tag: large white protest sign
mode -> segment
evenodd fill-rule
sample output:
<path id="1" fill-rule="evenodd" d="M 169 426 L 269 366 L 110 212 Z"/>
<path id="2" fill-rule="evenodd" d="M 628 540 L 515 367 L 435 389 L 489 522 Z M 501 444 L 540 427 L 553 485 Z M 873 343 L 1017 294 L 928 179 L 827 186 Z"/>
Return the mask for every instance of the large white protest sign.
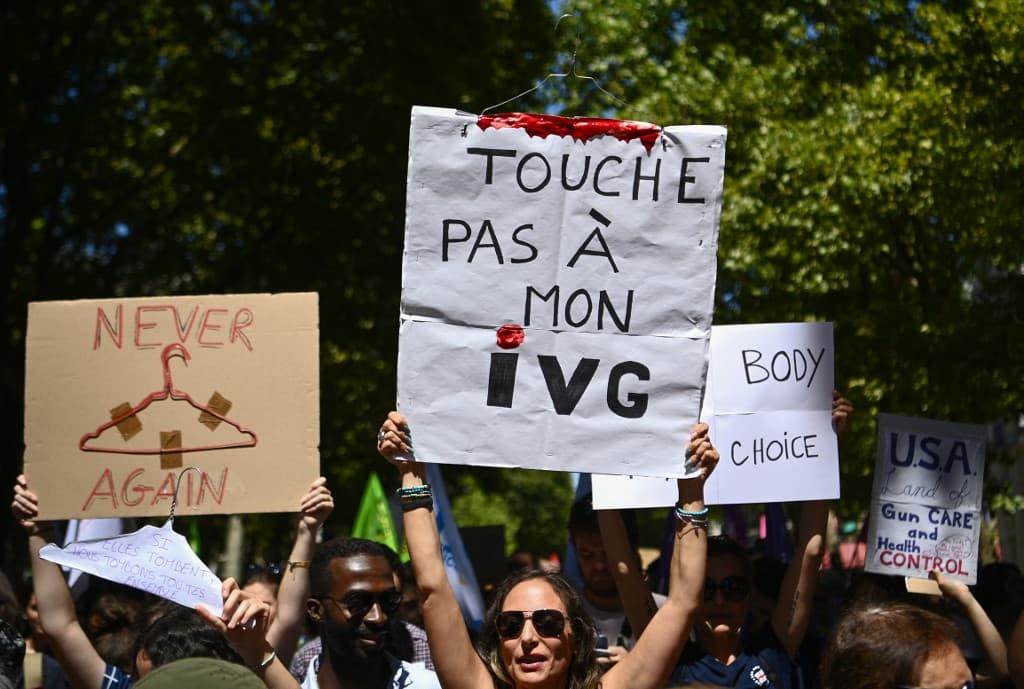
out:
<path id="1" fill-rule="evenodd" d="M 715 326 L 712 331 L 708 379 L 701 419 L 710 425 L 710 437 L 723 458 L 704 489 L 708 504 L 737 504 L 838 498 L 839 494 L 838 447 L 831 421 L 832 392 L 834 388 L 834 350 L 831 323 L 787 323 L 726 326 Z M 675 504 L 677 488 L 672 482 L 639 477 L 594 477 L 594 502 L 596 508 L 656 507 Z M 682 445 L 675 455 L 682 462 Z"/>
<path id="2" fill-rule="evenodd" d="M 148 592 L 191 608 L 200 603 L 217 615 L 222 612 L 221 581 L 194 553 L 184 537 L 174 531 L 169 521 L 159 528 L 147 525 L 135 532 L 111 538 L 70 543 L 62 549 L 51 543 L 40 549 L 40 558 Z"/>
<path id="3" fill-rule="evenodd" d="M 879 416 L 878 446 L 868 533 L 867 571 L 885 574 L 926 577 L 933 568 L 968 585 L 976 583 L 980 532 L 980 514 L 985 456 L 985 427 L 886 414 Z"/>
<path id="4" fill-rule="evenodd" d="M 412 114 L 398 378 L 399 405 L 414 430 L 417 457 L 432 462 L 673 476 L 680 474 L 679 462 L 664 448 L 682 444 L 698 414 L 714 295 L 717 239 L 724 171 L 725 129 L 708 126 L 658 128 L 647 124 L 533 116 L 487 118 L 443 109 L 416 107 Z"/>

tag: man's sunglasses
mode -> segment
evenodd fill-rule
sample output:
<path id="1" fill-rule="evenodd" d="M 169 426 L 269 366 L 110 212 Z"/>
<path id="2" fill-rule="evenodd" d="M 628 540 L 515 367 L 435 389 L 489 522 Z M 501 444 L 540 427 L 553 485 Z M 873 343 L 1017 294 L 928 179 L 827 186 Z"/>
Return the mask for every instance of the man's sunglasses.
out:
<path id="1" fill-rule="evenodd" d="M 740 576 L 728 576 L 717 582 L 710 578 L 706 578 L 704 592 L 704 599 L 707 603 L 713 600 L 716 592 L 720 591 L 726 601 L 733 602 L 739 602 L 743 600 L 748 596 L 750 589 L 749 582 L 746 577 Z"/>
<path id="2" fill-rule="evenodd" d="M 495 624 L 500 638 L 506 640 L 518 638 L 522 633 L 526 620 L 530 619 L 535 629 L 540 636 L 547 637 L 558 637 L 563 633 L 566 619 L 563 613 L 553 609 L 541 609 L 530 612 L 522 611 L 503 611 L 497 615 Z"/>
<path id="3" fill-rule="evenodd" d="M 400 607 L 402 600 L 402 594 L 393 588 L 378 594 L 362 590 L 349 591 L 341 600 L 325 595 L 324 599 L 332 601 L 344 607 L 352 618 L 361 618 L 370 612 L 375 605 L 379 605 L 382 611 L 387 615 L 393 615 Z"/>

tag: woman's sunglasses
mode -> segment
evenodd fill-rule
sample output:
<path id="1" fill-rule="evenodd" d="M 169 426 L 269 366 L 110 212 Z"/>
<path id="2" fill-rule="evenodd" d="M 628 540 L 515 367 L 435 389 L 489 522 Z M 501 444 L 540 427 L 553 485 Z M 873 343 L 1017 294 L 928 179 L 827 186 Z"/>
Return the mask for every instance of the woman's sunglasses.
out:
<path id="1" fill-rule="evenodd" d="M 713 600 L 716 592 L 720 591 L 726 601 L 733 602 L 739 602 L 745 599 L 749 595 L 750 586 L 746 577 L 740 576 L 728 576 L 717 582 L 710 578 L 706 578 L 704 592 L 704 599 L 707 603 Z"/>
<path id="2" fill-rule="evenodd" d="M 565 617 L 562 612 L 552 609 L 541 609 L 530 612 L 522 611 L 504 611 L 498 614 L 495 622 L 499 637 L 505 640 L 518 638 L 522 633 L 526 619 L 530 619 L 538 634 L 544 637 L 557 637 L 561 635 L 564 629 Z"/>

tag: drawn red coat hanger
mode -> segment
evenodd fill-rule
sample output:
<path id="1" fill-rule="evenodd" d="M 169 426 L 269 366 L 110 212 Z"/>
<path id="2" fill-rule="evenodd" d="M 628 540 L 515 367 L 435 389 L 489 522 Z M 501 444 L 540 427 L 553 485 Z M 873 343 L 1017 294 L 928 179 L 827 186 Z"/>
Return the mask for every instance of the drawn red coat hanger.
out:
<path id="1" fill-rule="evenodd" d="M 162 389 L 152 392 L 134 407 L 98 427 L 94 432 L 84 434 L 79 441 L 80 451 L 141 455 L 174 454 L 256 446 L 258 440 L 255 433 L 206 405 L 196 402 L 189 394 L 174 387 L 169 366 L 169 359 L 175 355 L 180 356 L 186 363 L 192 358 L 185 347 L 177 342 L 164 347 L 161 356 L 164 384 Z M 140 449 L 90 446 L 89 441 L 97 439 L 106 431 L 132 416 L 144 410 L 153 402 L 167 399 L 186 402 L 199 411 L 208 414 L 233 427 L 248 438 L 239 442 L 189 447 L 161 448 L 144 448 Z"/>

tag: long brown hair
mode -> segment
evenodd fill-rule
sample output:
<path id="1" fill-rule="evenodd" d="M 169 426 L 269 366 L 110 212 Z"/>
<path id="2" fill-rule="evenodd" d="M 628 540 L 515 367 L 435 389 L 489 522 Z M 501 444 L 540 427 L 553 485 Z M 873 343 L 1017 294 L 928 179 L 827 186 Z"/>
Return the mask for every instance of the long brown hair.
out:
<path id="1" fill-rule="evenodd" d="M 503 661 L 501 643 L 497 632 L 496 617 L 502 610 L 505 600 L 512 589 L 520 583 L 536 579 L 544 580 L 553 590 L 565 606 L 573 637 L 572 653 L 566 689 L 598 689 L 600 685 L 600 674 L 594 652 L 596 631 L 593 623 L 583 606 L 580 596 L 566 580 L 559 575 L 536 570 L 526 570 L 509 575 L 496 590 L 493 601 L 486 614 L 478 643 L 478 652 L 490 671 L 498 687 L 509 688 L 514 684 Z"/>

